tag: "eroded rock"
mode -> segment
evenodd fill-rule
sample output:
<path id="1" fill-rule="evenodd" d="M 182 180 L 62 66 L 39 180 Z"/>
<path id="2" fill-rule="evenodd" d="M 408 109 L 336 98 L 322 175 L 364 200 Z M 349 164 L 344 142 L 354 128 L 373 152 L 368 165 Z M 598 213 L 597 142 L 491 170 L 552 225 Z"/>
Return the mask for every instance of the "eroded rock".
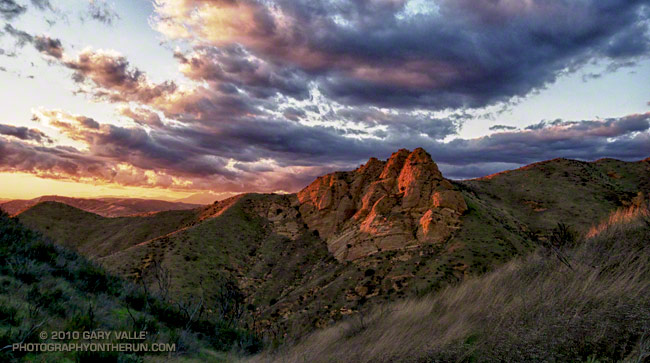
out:
<path id="1" fill-rule="evenodd" d="M 412 152 L 402 149 L 395 153 L 385 162 L 372 158 L 365 164 L 353 171 L 332 173 L 319 178 L 297 194 L 300 214 L 310 229 L 316 230 L 327 241 L 330 252 L 339 260 L 355 260 L 380 251 L 395 250 L 430 243 L 441 243 L 448 239 L 460 225 L 460 216 L 468 209 L 463 197 L 442 174 L 425 149 L 418 148 Z"/>

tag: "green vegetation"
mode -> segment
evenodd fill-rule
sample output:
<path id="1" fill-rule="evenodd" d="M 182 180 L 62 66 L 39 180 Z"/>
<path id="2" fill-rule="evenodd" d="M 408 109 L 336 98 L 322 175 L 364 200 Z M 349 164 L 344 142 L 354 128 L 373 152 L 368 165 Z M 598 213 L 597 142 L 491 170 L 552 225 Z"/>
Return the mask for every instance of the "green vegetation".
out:
<path id="1" fill-rule="evenodd" d="M 58 244 L 72 249 L 88 257 L 102 257 L 154 238 L 159 237 L 185 227 L 196 221 L 196 210 L 169 211 L 143 216 L 108 218 L 84 211 L 68 205 L 56 202 L 42 202 L 18 215 L 20 221 L 27 226 L 46 235 Z"/>
<path id="2" fill-rule="evenodd" d="M 529 256 L 517 258 L 489 273 L 446 288 L 434 295 L 381 306 L 364 315 L 356 316 L 327 329 L 315 333 L 300 341 L 254 357 L 251 361 L 306 362 L 377 362 L 402 361 L 413 362 L 446 361 L 480 362 L 519 361 L 542 361 L 609 362 L 620 361 L 643 362 L 650 357 L 650 214 L 647 206 L 634 206 L 612 215 L 628 218 L 611 218 L 585 239 L 578 239 L 566 226 L 558 225 L 553 233 L 558 244 L 544 244 Z M 553 249 L 561 253 L 571 265 L 558 263 Z"/>
<path id="3" fill-rule="evenodd" d="M 587 162 L 565 159 L 555 159 L 529 165 L 522 168 L 482 178 L 460 182 L 467 190 L 480 197 L 494 209 L 500 209 L 528 227 L 533 232 L 541 232 L 553 229 L 558 221 L 572 224 L 578 232 L 585 232 L 594 222 L 603 218 L 614 209 L 625 206 L 640 192 L 650 193 L 650 184 L 648 176 L 648 161 L 624 162 L 612 159 L 605 159 L 594 162 Z"/>
<path id="4" fill-rule="evenodd" d="M 71 248 L 113 274 L 129 280 L 143 295 L 152 296 L 173 307 L 187 319 L 198 306 L 202 320 L 215 326 L 191 323 L 196 334 L 213 349 L 228 349 L 233 344 L 241 351 L 258 349 L 260 340 L 272 347 L 299 339 L 305 335 L 348 318 L 367 326 L 376 308 L 418 297 L 427 297 L 480 275 L 490 275 L 509 261 L 526 256 L 539 249 L 533 256 L 563 269 L 582 271 L 572 254 L 585 234 L 594 236 L 606 228 L 607 223 L 590 229 L 594 222 L 603 219 L 615 208 L 634 205 L 650 193 L 649 161 L 628 163 L 609 159 L 591 163 L 557 159 L 482 179 L 452 182 L 466 200 L 468 210 L 463 214 L 461 227 L 445 242 L 377 253 L 352 262 L 339 262 L 329 253 L 326 242 L 306 226 L 294 195 L 244 194 L 194 210 L 165 212 L 144 216 L 105 218 L 58 203 L 42 203 L 16 216 L 27 226 L 42 233 L 59 245 Z M 130 306 L 130 310 L 144 309 L 143 314 L 164 316 L 165 309 L 157 309 L 155 304 L 142 304 L 142 298 L 123 301 L 140 301 L 140 305 Z M 217 326 L 238 331 L 231 340 L 212 339 Z M 126 308 L 112 310 L 110 315 L 136 325 Z M 482 334 L 461 337 L 470 344 L 481 343 Z M 80 313 L 88 310 L 88 303 L 75 307 Z M 624 212 L 614 220 L 630 220 Z M 99 309 L 101 304 L 93 304 L 93 310 Z"/>
<path id="5" fill-rule="evenodd" d="M 161 354 L 160 359 L 192 359 L 219 361 L 227 358 L 228 354 L 216 352 L 252 353 L 261 348 L 260 340 L 253 334 L 239 327 L 232 309 L 225 306 L 235 306 L 238 298 L 227 286 L 223 287 L 222 307 L 223 319 L 208 319 L 204 317 L 206 308 L 202 297 L 172 300 L 158 292 L 151 292 L 145 284 L 137 285 L 105 272 L 103 268 L 71 251 L 46 241 L 41 235 L 28 229 L 4 213 L 0 213 L 0 361 L 111 361 L 134 362 L 157 358 L 138 353 L 131 354 L 100 352 L 74 352 L 32 353 L 11 351 L 11 343 L 54 343 L 62 340 L 40 339 L 39 332 L 100 330 L 107 331 L 147 331 L 146 343 L 174 344 L 177 352 Z M 82 342 L 74 339 L 66 339 L 62 342 Z M 120 340 L 120 342 L 141 342 L 133 340 Z"/>

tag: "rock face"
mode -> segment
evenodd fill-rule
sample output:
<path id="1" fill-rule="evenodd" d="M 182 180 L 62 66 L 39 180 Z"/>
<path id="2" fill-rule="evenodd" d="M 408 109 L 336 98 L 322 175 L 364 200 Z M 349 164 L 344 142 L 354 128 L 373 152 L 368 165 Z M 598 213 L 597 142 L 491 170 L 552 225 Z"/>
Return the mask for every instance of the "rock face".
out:
<path id="1" fill-rule="evenodd" d="M 366 164 L 351 172 L 337 172 L 320 177 L 297 194 L 300 214 L 310 229 L 316 230 L 327 242 L 330 251 L 338 260 L 354 260 L 381 251 L 400 249 L 424 244 L 441 243 L 451 236 L 460 226 L 460 216 L 468 209 L 462 196 L 442 175 L 428 153 L 419 147 L 412 152 L 402 149 L 395 153 L 385 162 L 372 157 Z"/>

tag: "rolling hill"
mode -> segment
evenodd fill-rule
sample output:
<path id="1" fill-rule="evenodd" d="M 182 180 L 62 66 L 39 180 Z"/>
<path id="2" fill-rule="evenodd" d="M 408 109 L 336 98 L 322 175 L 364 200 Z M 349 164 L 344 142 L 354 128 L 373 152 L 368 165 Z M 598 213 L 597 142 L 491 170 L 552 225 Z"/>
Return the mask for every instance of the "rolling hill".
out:
<path id="1" fill-rule="evenodd" d="M 18 218 L 26 225 L 40 231 L 60 244 L 73 248 L 98 261 L 110 271 L 148 284 L 157 290 L 156 272 L 162 267 L 171 277 L 170 294 L 176 298 L 204 295 L 207 303 L 216 315 L 224 286 L 234 285 L 244 298 L 247 307 L 245 315 L 249 325 L 281 337 L 286 333 L 298 336 L 384 303 L 427 294 L 475 275 L 484 273 L 537 247 L 536 241 L 546 241 L 560 221 L 580 233 L 616 208 L 636 203 L 649 193 L 650 161 L 626 162 L 608 159 L 591 162 L 557 159 L 474 180 L 452 181 L 445 179 L 427 153 L 422 149 L 397 151 L 386 161 L 372 160 L 353 171 L 332 173 L 319 178 L 297 194 L 244 194 L 192 210 L 165 212 L 136 217 L 106 218 L 53 202 L 39 204 L 19 214 Z"/>
<path id="2" fill-rule="evenodd" d="M 14 215 L 32 207 L 39 203 L 49 201 L 63 203 L 85 211 L 97 214 L 106 217 L 115 217 L 144 214 L 163 211 L 174 210 L 183 210 L 197 208 L 201 204 L 194 204 L 156 200 L 129 198 L 99 198 L 93 199 L 73 198 L 58 196 L 43 196 L 38 198 L 27 200 L 15 200 L 5 201 L 0 204 L 0 208 L 9 214 Z"/>

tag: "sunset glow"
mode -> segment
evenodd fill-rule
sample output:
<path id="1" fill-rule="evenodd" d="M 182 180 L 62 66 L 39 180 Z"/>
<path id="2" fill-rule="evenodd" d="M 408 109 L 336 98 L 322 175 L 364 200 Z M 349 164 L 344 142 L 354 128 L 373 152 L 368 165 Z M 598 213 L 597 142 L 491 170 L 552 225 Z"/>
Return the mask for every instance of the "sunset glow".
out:
<path id="1" fill-rule="evenodd" d="M 478 177 L 557 157 L 591 160 L 607 157 L 636 161 L 650 156 L 650 8 L 643 2 L 618 0 L 611 2 L 517 1 L 298 1 L 98 0 L 92 1 L 0 0 L 0 198 L 29 198 L 49 194 L 84 197 L 113 195 L 174 200 L 202 192 L 223 197 L 243 192 L 295 192 L 318 176 L 334 170 L 352 169 L 371 156 L 386 158 L 396 149 L 424 147 L 448 177 L 459 179 Z"/>

